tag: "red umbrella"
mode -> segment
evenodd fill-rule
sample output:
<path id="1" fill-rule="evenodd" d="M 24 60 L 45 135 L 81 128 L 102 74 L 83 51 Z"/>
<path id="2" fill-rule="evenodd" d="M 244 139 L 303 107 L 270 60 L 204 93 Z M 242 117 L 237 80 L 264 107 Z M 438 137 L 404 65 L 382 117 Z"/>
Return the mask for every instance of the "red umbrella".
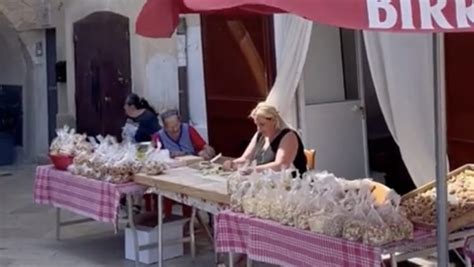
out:
<path id="1" fill-rule="evenodd" d="M 286 12 L 296 14 L 319 23 L 331 25 L 339 27 L 357 29 L 367 29 L 393 31 L 425 31 L 436 32 L 459 31 L 472 31 L 474 19 L 474 5 L 472 0 L 183 0 L 187 7 L 197 10 L 205 11 L 232 8 L 251 4 L 260 6 L 280 9 Z"/>
<path id="2" fill-rule="evenodd" d="M 179 14 L 188 13 L 212 13 L 238 15 L 253 13 L 261 13 L 266 14 L 286 12 L 296 14 L 319 23 L 346 28 L 392 31 L 430 32 L 473 31 L 474 6 L 471 0 L 343 0 L 148 0 L 137 19 L 137 34 L 149 37 L 170 37 L 177 26 Z"/>
<path id="3" fill-rule="evenodd" d="M 179 21 L 179 14 L 197 13 L 216 14 L 231 16 L 239 16 L 248 15 L 256 13 L 263 14 L 272 14 L 284 12 L 277 8 L 265 6 L 245 5 L 241 5 L 237 7 L 227 8 L 219 10 L 211 10 L 207 11 L 196 9 L 192 9 L 186 6 L 183 0 L 148 0 L 143 7 L 136 21 L 136 32 L 140 35 L 147 37 L 158 38 L 168 38 L 174 33 Z"/>

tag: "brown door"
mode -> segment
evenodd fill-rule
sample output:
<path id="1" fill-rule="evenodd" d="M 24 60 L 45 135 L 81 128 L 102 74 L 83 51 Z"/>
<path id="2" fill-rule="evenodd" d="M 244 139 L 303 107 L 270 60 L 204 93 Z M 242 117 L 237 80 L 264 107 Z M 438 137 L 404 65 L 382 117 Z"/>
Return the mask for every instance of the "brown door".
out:
<path id="1" fill-rule="evenodd" d="M 78 131 L 91 135 L 104 134 L 111 134 L 119 137 L 125 120 L 125 115 L 123 111 L 123 105 L 126 97 L 131 91 L 130 51 L 129 36 L 129 19 L 123 16 L 109 12 L 96 12 L 74 24 L 75 66 L 76 90 L 75 96 L 77 127 Z"/>
<path id="2" fill-rule="evenodd" d="M 445 34 L 446 86 L 447 116 L 448 138 L 448 152 L 451 170 L 467 163 L 474 163 L 474 106 L 473 101 L 474 97 L 474 93 L 472 81 L 472 71 L 474 68 L 474 33 L 461 33 L 457 34 Z"/>
<path id="3" fill-rule="evenodd" d="M 256 104 L 265 99 L 273 83 L 275 74 L 274 46 L 272 17 L 255 15 L 236 18 L 213 15 L 206 15 L 201 17 L 204 67 L 209 140 L 216 150 L 230 156 L 240 156 L 256 130 L 253 123 L 248 117 L 249 113 Z"/>

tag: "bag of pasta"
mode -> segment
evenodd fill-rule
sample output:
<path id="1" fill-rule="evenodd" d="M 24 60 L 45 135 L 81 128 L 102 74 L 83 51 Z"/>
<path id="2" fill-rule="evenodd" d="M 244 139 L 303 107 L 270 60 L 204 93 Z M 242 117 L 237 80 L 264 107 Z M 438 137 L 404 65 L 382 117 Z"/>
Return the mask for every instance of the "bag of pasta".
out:
<path id="1" fill-rule="evenodd" d="M 291 187 L 291 180 L 286 180 L 286 174 L 282 171 L 278 177 L 276 177 L 275 188 L 272 195 L 273 197 L 273 203 L 270 208 L 270 219 L 277 222 L 283 223 L 285 220 L 286 204 L 288 196 L 289 191 Z"/>
<path id="2" fill-rule="evenodd" d="M 308 221 L 310 230 L 313 232 L 323 234 L 334 237 L 341 237 L 343 232 L 344 224 L 348 217 L 346 212 L 344 208 L 339 205 L 332 199 L 326 199 L 316 198 L 315 201 L 318 202 L 314 207 L 320 207 L 315 212 L 311 214 Z"/>
<path id="3" fill-rule="evenodd" d="M 231 195 L 230 199 L 231 205 L 231 209 L 236 212 L 243 212 L 243 199 L 247 192 L 251 187 L 251 183 L 248 181 L 243 181 L 237 185 L 235 190 Z"/>
<path id="4" fill-rule="evenodd" d="M 291 181 L 291 188 L 283 199 L 283 213 L 282 213 L 280 222 L 284 225 L 293 226 L 295 226 L 296 211 L 298 204 L 299 197 L 298 196 L 300 193 L 301 182 L 299 179 L 295 179 Z"/>
<path id="5" fill-rule="evenodd" d="M 299 194 L 296 196 L 296 200 L 297 204 L 295 211 L 295 220 L 294 218 L 295 225 L 298 229 L 307 230 L 309 229 L 309 225 L 308 220 L 314 208 L 311 200 L 314 196 L 312 193 L 311 180 L 307 179 L 302 179 L 300 183 L 301 185 L 299 190 Z"/>
<path id="6" fill-rule="evenodd" d="M 248 190 L 245 193 L 242 198 L 242 207 L 245 214 L 252 215 L 256 215 L 257 207 L 257 201 L 256 197 L 259 192 L 259 185 L 254 181 L 250 181 L 250 186 Z"/>
<path id="7" fill-rule="evenodd" d="M 365 232 L 367 227 L 367 217 L 364 213 L 364 207 L 365 203 L 361 203 L 361 204 L 356 206 L 352 212 L 349 215 L 348 219 L 344 222 L 343 233 L 342 237 L 350 241 L 358 241 L 358 242 L 362 241 Z"/>
<path id="8" fill-rule="evenodd" d="M 256 196 L 256 208 L 255 215 L 260 218 L 263 219 L 270 219 L 271 207 L 274 203 L 274 191 L 272 188 L 272 182 L 267 179 L 266 178 L 263 184 L 261 189 Z"/>
<path id="9" fill-rule="evenodd" d="M 372 206 L 367 216 L 367 220 L 368 224 L 363 236 L 363 243 L 374 246 L 381 246 L 388 243 L 392 242 L 392 237 L 390 229 L 380 216 L 375 208 Z"/>
<path id="10" fill-rule="evenodd" d="M 399 208 L 400 202 L 400 198 L 398 194 L 394 192 L 389 193 L 386 200 L 383 205 L 377 208 L 378 211 L 381 217 L 388 227 L 390 229 L 393 241 L 399 241 L 407 239 L 413 239 L 414 227 L 410 220 L 407 219 L 402 213 Z"/>

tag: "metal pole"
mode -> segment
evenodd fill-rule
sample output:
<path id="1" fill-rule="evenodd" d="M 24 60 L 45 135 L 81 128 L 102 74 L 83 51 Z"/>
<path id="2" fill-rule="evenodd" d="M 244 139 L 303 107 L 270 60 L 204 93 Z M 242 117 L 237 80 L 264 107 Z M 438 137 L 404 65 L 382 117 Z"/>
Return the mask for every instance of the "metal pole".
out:
<path id="1" fill-rule="evenodd" d="M 434 112 L 435 124 L 435 144 L 436 166 L 436 200 L 437 222 L 437 248 L 438 266 L 443 267 L 447 267 L 449 263 L 448 231 L 447 224 L 447 185 L 446 181 L 447 169 L 446 118 L 445 91 L 444 68 L 444 41 L 443 34 L 439 33 L 433 35 L 433 62 L 434 100 L 435 108 Z"/>
<path id="2" fill-rule="evenodd" d="M 163 266 L 163 198 L 161 192 L 158 192 L 158 241 L 158 266 L 161 267 Z"/>
<path id="3" fill-rule="evenodd" d="M 363 57 L 364 59 L 363 32 L 361 31 L 355 31 L 355 48 L 357 75 L 358 88 L 360 101 L 360 107 L 363 138 L 364 148 L 364 166 L 365 176 L 369 177 L 370 173 L 369 158 L 368 144 L 367 127 L 367 122 L 365 98 L 365 85 L 364 68 L 364 64 Z"/>

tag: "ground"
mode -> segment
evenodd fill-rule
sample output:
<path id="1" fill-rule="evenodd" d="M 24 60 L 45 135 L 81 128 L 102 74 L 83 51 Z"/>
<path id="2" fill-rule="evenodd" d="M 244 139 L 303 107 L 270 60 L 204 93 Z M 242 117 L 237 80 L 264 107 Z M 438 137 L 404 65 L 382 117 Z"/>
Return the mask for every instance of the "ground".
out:
<path id="1" fill-rule="evenodd" d="M 124 235 L 122 230 L 116 236 L 111 225 L 95 222 L 67 227 L 62 232 L 63 240 L 55 241 L 55 231 L 54 227 L 55 217 L 54 209 L 50 206 L 38 205 L 33 202 L 33 190 L 34 166 L 15 166 L 6 168 L 0 168 L 0 172 L 6 171 L 11 172 L 11 176 L 0 176 L 0 267 L 64 267 L 68 266 L 87 267 L 122 267 L 134 266 L 133 262 L 124 259 Z M 214 259 L 212 248 L 207 240 L 203 237 L 198 239 L 197 258 L 194 264 L 185 245 L 185 256 L 174 260 L 166 261 L 165 266 L 191 266 L 195 267 L 214 266 Z M 62 212 L 65 218 L 73 218 L 72 214 Z"/>

